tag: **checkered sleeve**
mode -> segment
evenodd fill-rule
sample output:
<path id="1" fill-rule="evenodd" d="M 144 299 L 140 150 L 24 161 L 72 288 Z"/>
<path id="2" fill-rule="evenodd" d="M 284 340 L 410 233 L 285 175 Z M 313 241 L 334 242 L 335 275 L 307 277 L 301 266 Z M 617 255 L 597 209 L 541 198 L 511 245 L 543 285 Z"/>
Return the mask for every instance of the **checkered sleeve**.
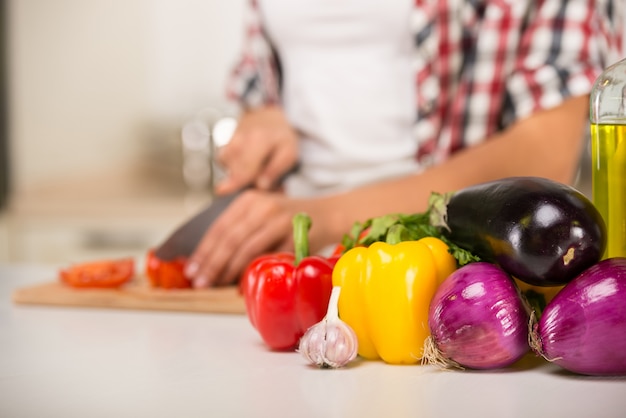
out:
<path id="1" fill-rule="evenodd" d="M 264 105 L 275 104 L 280 101 L 279 91 L 280 87 L 280 74 L 279 67 L 275 53 L 262 27 L 262 17 L 256 0 L 249 0 L 246 12 L 244 42 L 242 54 L 230 74 L 227 81 L 227 97 L 243 108 L 252 108 Z"/>
<path id="2" fill-rule="evenodd" d="M 559 104 L 567 97 L 589 94 L 595 80 L 605 67 L 620 59 L 622 55 L 623 0 L 538 0 L 539 7 L 527 21 L 529 25 L 522 35 L 520 53 L 515 62 L 514 69 L 506 83 L 507 94 L 513 113 L 510 117 L 514 119 L 522 118 L 537 110 L 550 108 Z"/>

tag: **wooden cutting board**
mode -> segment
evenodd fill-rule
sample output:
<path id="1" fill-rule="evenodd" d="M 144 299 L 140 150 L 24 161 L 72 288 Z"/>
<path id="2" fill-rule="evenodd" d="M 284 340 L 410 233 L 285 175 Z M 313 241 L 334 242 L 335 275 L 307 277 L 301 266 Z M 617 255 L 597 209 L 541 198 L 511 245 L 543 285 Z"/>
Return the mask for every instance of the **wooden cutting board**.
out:
<path id="1" fill-rule="evenodd" d="M 75 289 L 58 282 L 49 282 L 16 289 L 11 297 L 14 303 L 21 304 L 78 307 L 171 311 L 214 313 L 245 314 L 245 303 L 236 286 L 206 289 L 182 289 L 178 290 L 160 289 L 154 289 L 144 280 L 137 280 L 118 289 Z"/>

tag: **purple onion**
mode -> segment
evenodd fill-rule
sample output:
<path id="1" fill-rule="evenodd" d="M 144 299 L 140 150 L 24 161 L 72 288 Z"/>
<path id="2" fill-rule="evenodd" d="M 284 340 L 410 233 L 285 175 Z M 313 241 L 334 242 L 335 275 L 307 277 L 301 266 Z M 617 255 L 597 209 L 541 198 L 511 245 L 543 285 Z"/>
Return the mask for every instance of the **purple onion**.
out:
<path id="1" fill-rule="evenodd" d="M 539 321 L 531 331 L 532 348 L 536 353 L 566 369 L 575 373 L 589 375 L 626 375 L 626 258 L 610 258 L 602 261 L 587 269 L 564 287 L 545 308 Z"/>
<path id="2" fill-rule="evenodd" d="M 429 325 L 431 334 L 426 343 L 424 357 L 429 363 L 447 367 L 456 367 L 476 369 L 494 369 L 509 366 L 518 360 L 529 351 L 528 338 L 529 311 L 511 277 L 495 264 L 483 262 L 475 262 L 462 267 L 453 273 L 440 285 L 431 302 L 429 313 Z"/>

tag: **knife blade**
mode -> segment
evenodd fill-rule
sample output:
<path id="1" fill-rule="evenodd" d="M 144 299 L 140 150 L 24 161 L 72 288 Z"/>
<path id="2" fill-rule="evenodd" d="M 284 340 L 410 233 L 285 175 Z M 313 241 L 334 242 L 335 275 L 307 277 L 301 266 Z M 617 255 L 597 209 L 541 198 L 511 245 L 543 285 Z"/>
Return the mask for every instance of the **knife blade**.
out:
<path id="1" fill-rule="evenodd" d="M 207 206 L 181 225 L 167 238 L 154 251 L 155 256 L 162 260 L 168 261 L 181 257 L 189 257 L 194 251 L 209 227 L 241 192 L 237 192 L 229 195 L 221 196 L 216 198 Z"/>

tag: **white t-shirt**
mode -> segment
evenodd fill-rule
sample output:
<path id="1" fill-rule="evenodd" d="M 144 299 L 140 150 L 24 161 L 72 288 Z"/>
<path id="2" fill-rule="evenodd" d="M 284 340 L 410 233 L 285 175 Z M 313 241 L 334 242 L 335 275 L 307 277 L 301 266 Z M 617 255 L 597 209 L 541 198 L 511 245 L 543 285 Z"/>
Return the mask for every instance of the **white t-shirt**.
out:
<path id="1" fill-rule="evenodd" d="M 282 90 L 283 104 L 288 118 L 301 136 L 301 167 L 286 183 L 286 193 L 295 196 L 310 196 L 336 192 L 364 184 L 417 171 L 419 167 L 415 157 L 417 145 L 412 129 L 416 116 L 414 71 L 411 66 L 412 41 L 409 18 L 414 3 L 410 0 L 261 0 L 259 4 L 267 33 L 278 53 L 283 72 Z"/>

